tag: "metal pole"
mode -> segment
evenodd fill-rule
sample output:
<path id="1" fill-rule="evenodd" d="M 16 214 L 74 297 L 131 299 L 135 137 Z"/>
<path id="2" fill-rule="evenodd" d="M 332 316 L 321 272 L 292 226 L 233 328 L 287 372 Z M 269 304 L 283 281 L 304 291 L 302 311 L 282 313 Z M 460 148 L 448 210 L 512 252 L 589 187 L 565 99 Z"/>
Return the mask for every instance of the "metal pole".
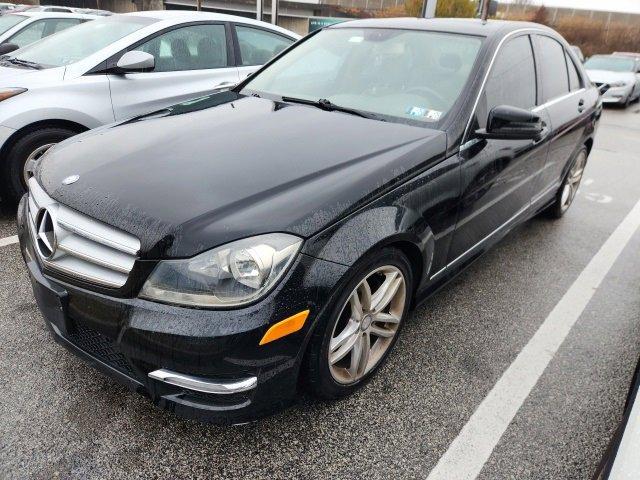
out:
<path id="1" fill-rule="evenodd" d="M 423 1 L 422 10 L 422 18 L 435 18 L 436 8 L 437 4 L 437 0 L 425 0 Z"/>
<path id="2" fill-rule="evenodd" d="M 263 0 L 255 0 L 257 1 L 256 8 L 256 19 L 260 21 L 262 21 L 263 13 Z"/>
<path id="3" fill-rule="evenodd" d="M 201 11 L 202 7 L 202 0 L 197 0 L 196 3 L 196 9 L 197 11 Z"/>
<path id="4" fill-rule="evenodd" d="M 486 21 L 488 17 L 489 10 L 490 0 L 482 0 L 481 11 L 481 19 L 482 21 Z"/>
<path id="5" fill-rule="evenodd" d="M 278 7 L 278 0 L 272 0 L 271 23 L 275 25 L 277 25 Z"/>

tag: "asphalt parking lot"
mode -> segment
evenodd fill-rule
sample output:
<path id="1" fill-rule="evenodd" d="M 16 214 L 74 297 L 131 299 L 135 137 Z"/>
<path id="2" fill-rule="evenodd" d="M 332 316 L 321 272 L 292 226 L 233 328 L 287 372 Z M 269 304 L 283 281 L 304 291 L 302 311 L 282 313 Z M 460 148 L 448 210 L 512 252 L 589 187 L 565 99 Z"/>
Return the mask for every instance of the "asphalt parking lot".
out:
<path id="1" fill-rule="evenodd" d="M 567 216 L 559 222 L 536 218 L 515 231 L 459 277 L 413 313 L 388 363 L 366 388 L 341 402 L 323 403 L 306 398 L 289 410 L 253 424 L 223 428 L 176 418 L 96 372 L 51 340 L 35 304 L 17 244 L 0 246 L 0 475 L 4 478 L 426 478 L 495 385 L 640 198 L 640 105 L 626 109 L 606 109 L 578 198 Z M 580 479 L 592 476 L 619 421 L 633 371 L 640 354 L 640 233 L 635 231 L 514 417 L 481 468 L 479 479 Z M 6 209 L 0 216 L 0 240 L 15 234 L 12 215 Z M 482 432 L 471 441 L 483 442 Z"/>

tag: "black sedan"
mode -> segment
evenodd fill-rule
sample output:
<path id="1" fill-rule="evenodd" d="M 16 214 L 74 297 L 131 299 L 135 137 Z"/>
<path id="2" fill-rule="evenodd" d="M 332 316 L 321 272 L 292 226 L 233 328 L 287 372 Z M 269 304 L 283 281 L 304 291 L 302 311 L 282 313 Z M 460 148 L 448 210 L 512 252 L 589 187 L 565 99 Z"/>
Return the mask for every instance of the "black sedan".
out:
<path id="1" fill-rule="evenodd" d="M 306 37 L 231 91 L 219 93 L 74 137 L 49 150 L 29 183 L 30 191 L 21 201 L 18 219 L 20 241 L 37 302 L 55 339 L 93 365 L 178 414 L 218 422 L 242 422 L 264 415 L 292 401 L 303 386 L 322 398 L 334 399 L 349 394 L 367 382 L 389 354 L 411 309 L 445 284 L 515 226 L 540 213 L 561 218 L 574 200 L 589 154 L 602 108 L 599 96 L 568 44 L 554 31 L 537 24 L 467 20 L 388 19 L 355 21 L 328 27 Z"/>

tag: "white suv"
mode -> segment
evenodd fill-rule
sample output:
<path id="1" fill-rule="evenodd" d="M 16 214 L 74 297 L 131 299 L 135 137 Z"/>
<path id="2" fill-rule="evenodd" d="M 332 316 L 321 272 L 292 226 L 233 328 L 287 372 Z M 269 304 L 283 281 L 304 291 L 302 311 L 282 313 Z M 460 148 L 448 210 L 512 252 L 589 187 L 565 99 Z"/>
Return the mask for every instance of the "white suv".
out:
<path id="1" fill-rule="evenodd" d="M 300 38 L 297 34 L 273 25 L 246 18 L 213 13 L 178 11 L 156 11 L 104 17 L 69 29 L 0 58 L 0 196 L 15 200 L 24 192 L 28 178 L 38 160 L 50 146 L 82 131 L 149 112 L 232 86 Z"/>

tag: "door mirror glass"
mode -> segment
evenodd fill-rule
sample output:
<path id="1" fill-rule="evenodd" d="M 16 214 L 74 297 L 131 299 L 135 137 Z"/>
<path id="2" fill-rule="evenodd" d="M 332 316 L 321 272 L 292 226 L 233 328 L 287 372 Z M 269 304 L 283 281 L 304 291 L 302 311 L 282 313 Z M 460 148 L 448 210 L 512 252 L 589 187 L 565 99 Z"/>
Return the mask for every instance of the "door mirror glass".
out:
<path id="1" fill-rule="evenodd" d="M 155 60 L 154 56 L 146 52 L 135 50 L 127 52 L 118 60 L 116 65 L 118 70 L 122 73 L 135 72 L 141 72 L 153 70 L 155 64 Z"/>
<path id="2" fill-rule="evenodd" d="M 18 45 L 11 43 L 5 43 L 1 45 L 0 46 L 0 55 L 5 55 L 18 49 Z"/>
<path id="3" fill-rule="evenodd" d="M 538 140 L 542 137 L 544 130 L 544 124 L 539 116 L 528 110 L 515 107 L 502 105 L 493 108 L 490 112 L 488 117 L 486 129 L 481 129 L 476 131 L 476 135 L 481 138 L 488 139 L 517 140 Z"/>

